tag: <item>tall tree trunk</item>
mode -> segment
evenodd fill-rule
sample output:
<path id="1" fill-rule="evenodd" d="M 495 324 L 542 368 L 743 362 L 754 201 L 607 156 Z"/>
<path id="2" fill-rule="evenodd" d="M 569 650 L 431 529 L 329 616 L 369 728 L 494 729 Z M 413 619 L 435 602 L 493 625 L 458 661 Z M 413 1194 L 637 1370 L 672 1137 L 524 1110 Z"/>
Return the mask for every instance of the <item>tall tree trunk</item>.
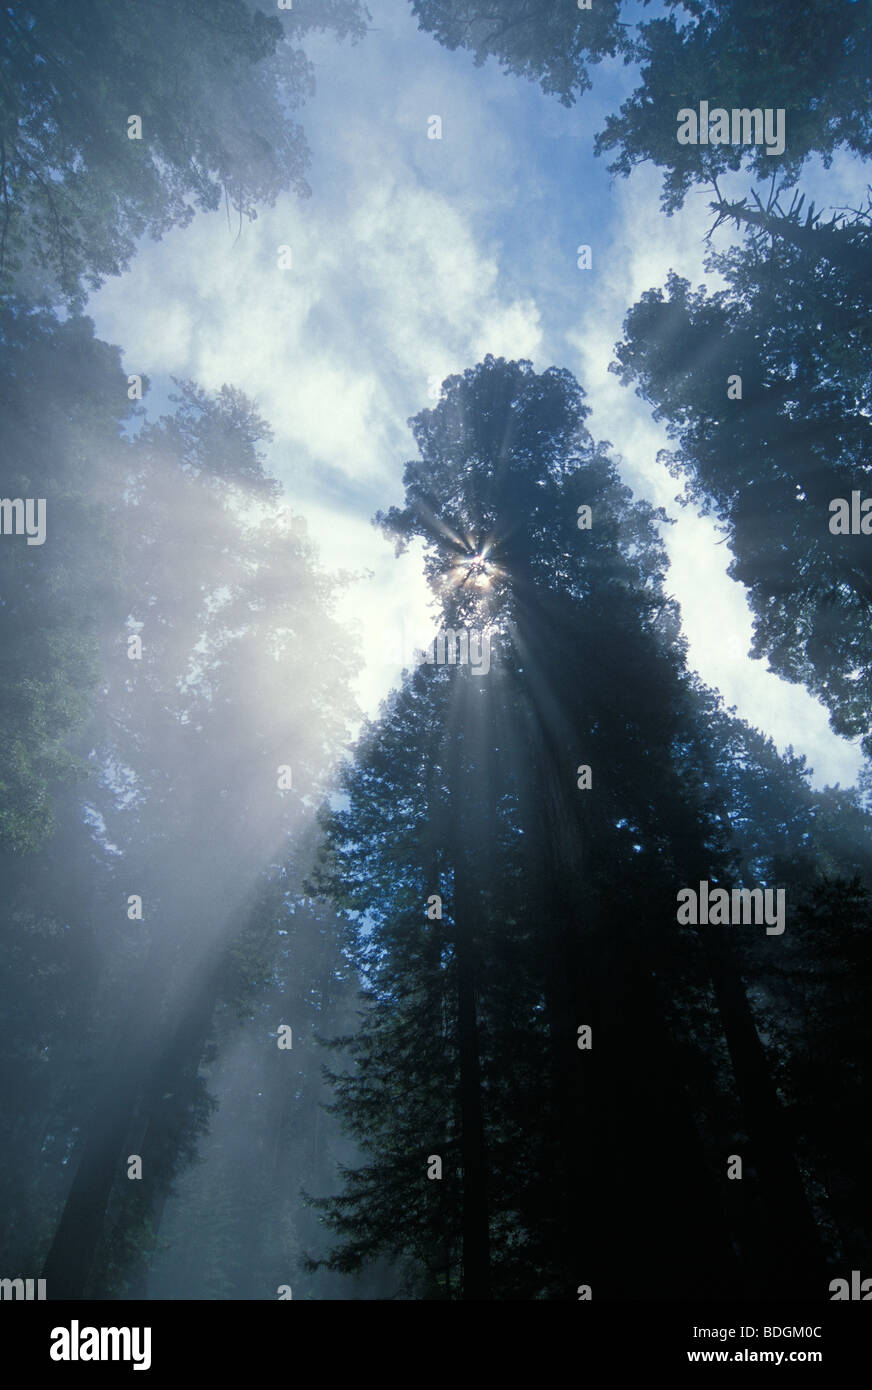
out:
<path id="1" fill-rule="evenodd" d="M 116 1074 L 90 1125 L 82 1154 L 57 1228 L 42 1271 L 48 1297 L 53 1300 L 77 1300 L 86 1298 L 96 1249 L 103 1232 L 106 1211 L 113 1185 L 120 1175 L 125 1157 L 125 1145 L 139 1081 L 139 1076 Z"/>
<path id="2" fill-rule="evenodd" d="M 87 1126 L 84 1144 L 42 1272 L 49 1300 L 80 1300 L 89 1296 L 89 1287 L 96 1251 L 104 1231 L 107 1210 L 113 1186 L 122 1177 L 128 1152 L 126 1145 L 147 1071 L 147 1060 L 155 1020 L 160 1018 L 160 990 L 155 981 L 160 950 L 155 942 L 143 969 L 144 982 L 130 1008 L 130 1026 L 125 1029 L 118 1055 L 108 1073 L 97 1082 L 100 1092 Z"/>
<path id="3" fill-rule="evenodd" d="M 482 1110 L 481 1081 L 474 968 L 468 943 L 462 940 L 471 922 L 459 908 L 457 950 L 459 1041 L 460 1063 L 461 1152 L 463 1169 L 462 1235 L 463 1239 L 463 1300 L 478 1300 L 491 1298 L 488 1208 L 487 1202 L 485 1137 Z"/>
<path id="4" fill-rule="evenodd" d="M 762 1272 L 760 1292 L 769 1296 L 821 1298 L 825 1287 L 825 1268 L 818 1234 L 786 1128 L 785 1119 L 731 945 L 720 928 L 707 926 L 703 935 L 717 1002 L 732 1063 L 741 1106 L 751 1140 L 749 1155 L 756 1166 L 769 1227 L 767 1269 Z"/>
<path id="5" fill-rule="evenodd" d="M 161 1017 L 160 999 L 163 977 L 144 987 L 132 1013 L 140 1021 L 125 1033 L 122 1061 L 112 1070 L 88 1128 L 86 1141 L 42 1272 L 50 1299 L 78 1300 L 88 1297 L 99 1245 L 105 1232 L 107 1211 L 114 1184 L 124 1177 L 128 1137 L 139 1104 L 148 1142 L 143 1157 L 143 1182 L 149 1181 L 153 1154 L 157 1168 L 170 1136 L 160 1117 L 162 1096 L 178 1082 L 183 1068 L 199 1061 L 216 1000 L 217 972 L 209 969 L 196 999 L 189 1004 L 187 1015 L 177 1022 L 169 1041 L 152 1063 L 148 1059 L 154 1048 L 154 1029 Z M 156 969 L 155 952 L 145 969 L 146 978 Z M 160 1183 L 153 1194 L 159 1199 Z"/>
<path id="6" fill-rule="evenodd" d="M 471 691 L 467 671 L 457 671 L 454 679 L 463 682 L 460 695 L 460 730 L 454 734 L 451 759 L 451 798 L 453 813 L 454 909 L 454 941 L 458 1004 L 459 1093 L 461 1122 L 462 1204 L 462 1296 L 464 1300 L 482 1300 L 491 1298 L 489 1218 L 487 1191 L 487 1166 L 477 1010 L 477 984 L 478 968 L 476 936 L 480 890 L 473 881 L 467 858 L 469 846 L 480 843 L 483 825 L 470 823 L 470 798 L 464 783 L 463 750 L 477 725 L 469 702 L 479 693 Z"/>
<path id="7" fill-rule="evenodd" d="M 524 698 L 530 713 L 525 744 L 535 787 L 531 801 L 542 819 L 537 840 L 544 840 L 549 919 L 543 925 L 545 998 L 552 1044 L 550 1087 L 554 1098 L 558 1155 L 553 1178 L 562 1221 L 555 1233 L 557 1265 L 568 1298 L 575 1298 L 576 1284 L 589 1283 L 606 1297 L 637 1297 L 639 1288 L 699 1291 L 711 1296 L 735 1291 L 736 1268 L 724 1214 L 692 1111 L 683 1058 L 665 1022 L 654 978 L 664 969 L 645 919 L 616 921 L 597 896 L 594 831 L 605 829 L 595 811 L 597 792 L 576 789 L 576 769 L 590 747 L 586 733 L 597 716 L 589 694 L 570 682 L 550 682 L 543 674 L 559 668 L 560 643 L 545 645 L 542 633 L 561 633 L 559 618 L 532 604 L 522 620 L 518 646 L 524 657 Z M 594 1045 L 590 1053 L 577 1048 L 576 1030 L 583 1023 L 592 1026 Z M 594 767 L 594 787 L 601 786 L 606 769 Z M 574 634 L 565 632 L 567 652 Z"/>
<path id="8" fill-rule="evenodd" d="M 129 1262 L 126 1272 L 131 1280 L 134 1297 L 144 1297 L 151 1263 L 156 1245 L 163 1213 L 175 1171 L 176 1158 L 185 1131 L 191 1120 L 191 1101 L 196 1098 L 197 1075 L 210 1031 L 221 984 L 223 956 L 203 971 L 194 999 L 178 1001 L 175 1028 L 168 1029 L 169 1038 L 148 1072 L 139 1120 L 142 1134 L 140 1153 L 143 1165 L 143 1179 L 123 1192 L 123 1197 L 135 1197 L 130 1218 L 142 1226 L 136 1257 Z M 120 1221 L 124 1223 L 129 1204 L 121 1200 Z M 108 1296 L 108 1291 L 98 1286 L 94 1289 L 96 1296 Z M 95 1279 L 99 1282 L 99 1271 L 95 1271 Z"/>

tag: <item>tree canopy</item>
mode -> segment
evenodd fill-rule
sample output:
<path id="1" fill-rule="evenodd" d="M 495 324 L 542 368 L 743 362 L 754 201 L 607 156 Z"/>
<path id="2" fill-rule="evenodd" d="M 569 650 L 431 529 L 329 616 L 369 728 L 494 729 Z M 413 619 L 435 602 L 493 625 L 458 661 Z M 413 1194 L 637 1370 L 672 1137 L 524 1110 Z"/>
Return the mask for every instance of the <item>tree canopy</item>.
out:
<path id="1" fill-rule="evenodd" d="M 39 300 L 81 302 L 87 292 L 127 267 L 138 241 L 146 235 L 159 240 L 170 228 L 189 224 L 197 210 L 232 209 L 234 219 L 253 218 L 285 188 L 306 196 L 309 155 L 301 127 L 292 115 L 313 88 L 312 67 L 292 39 L 309 29 L 328 25 L 356 40 L 363 33 L 367 12 L 359 0 L 337 0 L 317 14 L 303 3 L 283 20 L 273 5 L 269 14 L 240 0 L 167 0 L 146 7 L 131 0 L 90 0 L 73 6 L 60 0 L 25 0 L 3 8 L 0 24 L 4 77 L 0 94 L 0 286 Z"/>
<path id="2" fill-rule="evenodd" d="M 619 54 L 628 59 L 632 50 L 626 31 L 628 27 L 619 20 L 622 0 L 601 0 L 585 9 L 541 0 L 507 0 L 500 4 L 487 0 L 412 0 L 412 11 L 422 29 L 432 33 L 438 42 L 452 50 L 462 47 L 473 52 L 477 67 L 494 55 L 506 72 L 538 81 L 544 92 L 555 95 L 567 107 L 592 85 L 587 66 Z"/>
<path id="3" fill-rule="evenodd" d="M 674 474 L 686 478 L 686 496 L 721 521 L 733 556 L 730 574 L 747 586 L 754 619 L 754 655 L 768 657 L 772 669 L 790 681 L 801 681 L 829 707 L 834 729 L 847 737 L 862 737 L 867 752 L 872 752 L 872 650 L 869 637 L 872 566 L 863 536 L 833 533 L 831 502 L 868 490 L 872 460 L 870 423 L 869 224 L 865 213 L 824 223 L 797 198 L 787 214 L 720 203 L 719 214 L 749 221 L 743 245 L 710 257 L 710 267 L 725 277 L 728 288 L 711 294 L 673 273 L 664 290 L 648 290 L 627 315 L 613 370 L 651 403 L 677 446 L 664 456 Z"/>
<path id="4" fill-rule="evenodd" d="M 499 6 L 487 0 L 412 0 L 412 10 L 422 27 L 449 49 L 468 48 L 479 65 L 492 55 L 508 73 L 529 78 L 569 107 L 592 86 L 588 67 L 619 55 L 638 70 L 638 85 L 617 111 L 609 113 L 595 143 L 596 152 L 612 154 L 611 171 L 626 175 L 639 163 L 648 160 L 664 170 L 663 205 L 669 212 L 680 206 L 692 185 L 709 183 L 725 170 L 746 168 L 762 179 L 775 175 L 788 184 L 808 157 L 817 153 L 828 164 L 839 147 L 866 157 L 872 152 L 872 10 L 865 0 L 818 0 L 787 10 L 775 0 L 666 0 L 666 14 L 636 22 L 636 6 L 613 0 L 595 0 L 588 8 L 546 0 L 515 0 Z M 714 109 L 783 109 L 786 114 L 785 150 L 770 154 L 764 145 L 677 143 L 677 116 L 680 109 L 697 109 L 702 98 Z"/>

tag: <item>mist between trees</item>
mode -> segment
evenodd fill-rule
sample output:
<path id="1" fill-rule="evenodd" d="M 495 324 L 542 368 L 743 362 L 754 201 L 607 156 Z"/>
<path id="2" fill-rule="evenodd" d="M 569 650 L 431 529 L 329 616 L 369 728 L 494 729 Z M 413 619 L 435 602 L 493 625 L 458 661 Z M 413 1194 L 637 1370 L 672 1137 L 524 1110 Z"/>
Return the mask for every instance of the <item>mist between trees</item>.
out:
<path id="1" fill-rule="evenodd" d="M 179 379 L 162 415 L 84 314 L 88 291 L 126 267 L 138 243 L 222 205 L 242 222 L 288 189 L 307 195 L 305 136 L 290 114 L 312 90 L 304 40 L 316 28 L 368 45 L 369 14 L 357 1 L 130 5 L 30 2 L 3 10 L 0 368 L 3 462 L 0 550 L 0 1002 L 0 1278 L 45 1279 L 49 1298 L 537 1299 L 827 1296 L 831 1280 L 870 1267 L 869 1209 L 860 1199 L 869 1165 L 872 786 L 813 788 L 806 760 L 749 725 L 690 669 L 663 538 L 667 514 L 629 492 L 609 444 L 593 438 L 584 388 L 568 370 L 488 354 L 456 375 L 409 421 L 417 453 L 403 470 L 404 500 L 373 518 L 398 551 L 420 545 L 438 628 L 458 652 L 412 663 L 373 720 L 363 721 L 352 694 L 364 653 L 336 610 L 354 575 L 329 573 L 267 462 L 271 427 L 241 390 Z M 664 168 L 664 210 L 677 210 L 689 189 L 710 189 L 713 224 L 739 239 L 710 256 L 722 288 L 694 287 L 677 271 L 629 308 L 612 369 L 644 397 L 675 443 L 666 460 L 691 502 L 718 517 L 753 609 L 755 653 L 827 705 L 835 731 L 871 747 L 870 561 L 864 536 L 832 531 L 830 501 L 870 487 L 869 205 L 821 214 L 797 186 L 807 159 L 868 154 L 869 6 L 819 2 L 796 16 L 767 4 L 668 4 L 663 15 L 631 25 L 617 0 L 581 7 L 415 1 L 411 12 L 437 41 L 540 83 L 543 100 L 583 101 L 598 62 L 624 56 L 640 84 L 596 139 L 621 174 L 645 160 Z M 677 142 L 675 111 L 700 105 L 787 111 L 785 151 Z M 707 912 L 676 913 L 676 896 L 699 887 Z M 707 914 L 717 892 L 744 909 L 731 919 Z M 725 174 L 757 179 L 742 197 L 721 190 Z M 699 86 L 717 51 L 720 91 Z M 127 126 L 134 66 L 140 128 Z"/>

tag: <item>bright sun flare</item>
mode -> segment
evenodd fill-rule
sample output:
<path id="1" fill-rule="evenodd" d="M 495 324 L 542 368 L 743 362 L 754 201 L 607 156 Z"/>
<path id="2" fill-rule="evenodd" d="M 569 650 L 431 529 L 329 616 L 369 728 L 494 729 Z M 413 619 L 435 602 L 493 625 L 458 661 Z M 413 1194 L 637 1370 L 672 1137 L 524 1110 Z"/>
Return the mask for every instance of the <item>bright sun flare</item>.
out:
<path id="1" fill-rule="evenodd" d="M 469 585 L 479 589 L 489 588 L 491 584 L 493 567 L 486 561 L 486 550 L 463 559 L 454 569 L 455 581 L 458 586 Z"/>

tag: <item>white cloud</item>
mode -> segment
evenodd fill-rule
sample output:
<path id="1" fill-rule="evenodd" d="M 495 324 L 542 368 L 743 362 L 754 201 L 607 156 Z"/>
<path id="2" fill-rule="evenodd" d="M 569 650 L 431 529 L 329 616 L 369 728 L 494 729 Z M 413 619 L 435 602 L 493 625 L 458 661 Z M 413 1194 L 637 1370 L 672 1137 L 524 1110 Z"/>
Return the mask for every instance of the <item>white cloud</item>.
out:
<path id="1" fill-rule="evenodd" d="M 221 214 L 198 217 L 189 228 L 142 248 L 128 275 L 105 286 L 89 306 L 102 335 L 123 345 L 130 368 L 156 376 L 190 376 L 212 391 L 229 381 L 254 397 L 275 433 L 269 464 L 283 480 L 292 510 L 304 513 L 327 567 L 374 571 L 342 598 L 341 611 L 362 627 L 367 664 L 359 689 L 370 711 L 399 672 L 384 660 L 385 641 L 400 628 L 418 639 L 428 624 L 426 587 L 415 554 L 395 560 L 392 548 L 369 524 L 375 509 L 401 500 L 401 465 L 415 450 L 404 421 L 428 403 L 428 379 L 461 371 L 489 351 L 511 357 L 537 355 L 543 337 L 535 298 L 510 294 L 500 275 L 499 248 L 483 239 L 480 222 L 489 215 L 491 191 L 500 183 L 499 159 L 512 158 L 507 138 L 497 131 L 487 147 L 488 178 L 481 177 L 482 129 L 488 122 L 479 94 L 450 71 L 437 72 L 428 87 L 390 71 L 381 89 L 389 102 L 372 104 L 372 74 L 360 65 L 379 49 L 344 51 L 327 44 L 321 53 L 348 81 L 319 109 L 312 199 L 283 198 L 240 231 Z M 427 141 L 426 118 L 435 112 L 445 116 L 444 141 Z M 283 272 L 276 264 L 279 245 L 291 246 L 292 268 Z M 348 83 L 367 94 L 349 117 Z M 441 50 L 431 45 L 438 69 Z M 318 183 L 329 168 L 330 184 Z"/>

